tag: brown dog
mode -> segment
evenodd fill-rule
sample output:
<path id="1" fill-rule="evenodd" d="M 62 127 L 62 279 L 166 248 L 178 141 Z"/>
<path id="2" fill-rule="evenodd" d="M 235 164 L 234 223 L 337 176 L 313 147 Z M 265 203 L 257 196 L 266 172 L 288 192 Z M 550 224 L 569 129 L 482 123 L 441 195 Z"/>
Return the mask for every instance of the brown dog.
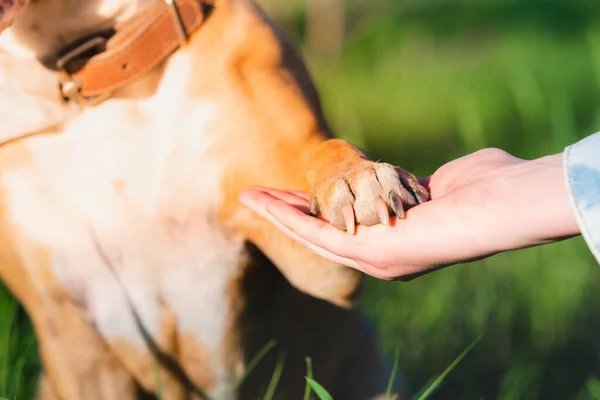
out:
<path id="1" fill-rule="evenodd" d="M 46 399 L 131 399 L 160 394 L 166 399 L 256 399 L 264 392 L 280 354 L 286 357 L 277 392 L 299 399 L 304 391 L 305 357 L 312 357 L 315 378 L 337 399 L 369 399 L 383 394 L 389 375 L 378 352 L 376 336 L 355 307 L 361 276 L 356 271 L 327 262 L 293 243 L 238 203 L 239 192 L 251 184 L 312 191 L 312 207 L 341 229 L 354 229 L 354 224 L 376 224 L 390 212 L 398 213 L 427 199 L 427 194 L 412 174 L 387 164 L 370 162 L 360 150 L 330 135 L 320 108 L 318 95 L 298 53 L 251 0 L 30 0 L 0 0 L 3 27 L 12 23 L 0 36 L 0 116 L 2 120 L 0 135 L 0 272 L 3 280 L 22 303 L 32 319 L 39 342 L 44 371 L 39 397 Z M 272 339 L 278 346 L 239 384 L 248 363 Z"/>

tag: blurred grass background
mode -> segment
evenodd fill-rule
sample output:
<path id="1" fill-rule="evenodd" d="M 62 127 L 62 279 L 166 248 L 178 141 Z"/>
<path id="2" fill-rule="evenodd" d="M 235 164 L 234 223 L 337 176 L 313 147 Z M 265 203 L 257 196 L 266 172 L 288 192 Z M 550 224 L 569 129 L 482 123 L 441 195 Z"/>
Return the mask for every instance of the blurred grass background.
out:
<path id="1" fill-rule="evenodd" d="M 261 0 L 266 9 L 302 49 L 320 91 L 328 119 L 337 134 L 365 148 L 372 157 L 400 165 L 420 176 L 428 175 L 445 162 L 484 147 L 499 147 L 526 159 L 562 151 L 564 147 L 600 129 L 600 2 L 567 0 Z M 557 244 L 499 255 L 468 265 L 455 266 L 408 283 L 389 283 L 368 279 L 364 308 L 379 326 L 385 351 L 391 355 L 399 347 L 401 371 L 415 391 L 446 367 L 480 333 L 484 339 L 450 375 L 433 399 L 600 399 L 600 270 L 581 238 Z M 30 399 L 38 371 L 37 350 L 26 316 L 5 291 L 0 290 L 0 396 Z"/>

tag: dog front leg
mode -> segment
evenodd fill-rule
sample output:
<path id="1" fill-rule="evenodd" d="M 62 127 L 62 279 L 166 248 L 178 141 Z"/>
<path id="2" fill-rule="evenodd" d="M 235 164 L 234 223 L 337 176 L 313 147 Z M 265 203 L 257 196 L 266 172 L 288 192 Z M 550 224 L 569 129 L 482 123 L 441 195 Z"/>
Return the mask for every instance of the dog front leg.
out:
<path id="1" fill-rule="evenodd" d="M 330 262 L 298 245 L 272 225 L 241 206 L 237 200 L 240 192 L 246 187 L 255 185 L 285 189 L 307 190 L 311 192 L 311 213 L 325 216 L 331 223 L 340 228 L 352 230 L 356 224 L 372 225 L 381 222 L 387 222 L 391 213 L 401 216 L 405 210 L 428 199 L 428 193 L 408 171 L 383 163 L 372 162 L 360 149 L 341 139 L 329 139 L 315 135 L 300 146 L 291 143 L 281 150 L 282 154 L 298 154 L 289 164 L 286 160 L 266 157 L 267 161 L 251 163 L 233 173 L 235 185 L 229 185 L 229 206 L 235 205 L 235 211 L 227 211 L 226 215 L 234 215 L 234 226 L 272 260 L 293 286 L 306 293 L 344 307 L 351 306 L 361 283 L 361 273 L 353 269 Z M 268 176 L 262 171 L 271 171 Z M 304 148 L 299 155 L 298 148 Z"/>

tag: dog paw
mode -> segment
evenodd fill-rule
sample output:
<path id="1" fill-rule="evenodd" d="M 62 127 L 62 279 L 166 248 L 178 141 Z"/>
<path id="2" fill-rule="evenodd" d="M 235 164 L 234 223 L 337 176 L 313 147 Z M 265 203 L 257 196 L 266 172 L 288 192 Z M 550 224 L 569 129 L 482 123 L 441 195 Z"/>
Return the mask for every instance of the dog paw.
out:
<path id="1" fill-rule="evenodd" d="M 336 227 L 354 233 L 356 224 L 366 225 L 389 224 L 390 216 L 395 214 L 398 218 L 403 219 L 405 211 L 417 205 L 429 200 L 429 192 L 420 184 L 415 176 L 409 172 L 386 163 L 378 163 L 363 159 L 357 162 L 350 163 L 339 171 L 335 176 L 327 176 L 316 179 L 313 185 L 310 204 L 310 211 L 313 216 L 321 215 Z"/>

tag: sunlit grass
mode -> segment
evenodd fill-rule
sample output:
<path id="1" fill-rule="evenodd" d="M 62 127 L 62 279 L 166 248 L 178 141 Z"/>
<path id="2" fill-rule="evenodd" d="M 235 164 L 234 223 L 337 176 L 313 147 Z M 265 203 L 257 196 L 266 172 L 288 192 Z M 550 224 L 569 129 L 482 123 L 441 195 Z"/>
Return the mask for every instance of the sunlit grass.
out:
<path id="1" fill-rule="evenodd" d="M 484 147 L 499 147 L 526 159 L 562 151 L 564 147 L 600 129 L 600 22 L 561 30 L 560 25 L 543 22 L 539 11 L 519 20 L 490 17 L 476 22 L 478 29 L 465 25 L 461 38 L 440 35 L 432 21 L 392 16 L 352 42 L 338 63 L 311 60 L 330 120 L 337 134 L 366 147 L 373 157 L 404 166 L 420 176 L 433 173 L 444 162 Z M 597 371 L 600 322 L 600 270 L 581 237 L 558 244 L 503 254 L 473 264 L 456 266 L 407 283 L 391 283 L 368 279 L 364 307 L 377 324 L 382 334 L 384 347 L 391 357 L 395 348 L 400 348 L 400 370 L 417 387 L 448 363 L 467 338 L 484 331 L 487 335 L 474 356 L 443 388 L 439 398 L 569 398 L 585 388 L 593 391 Z M 449 20 L 455 16 L 447 9 Z"/>
<path id="2" fill-rule="evenodd" d="M 479 336 L 457 357 L 452 362 L 441 374 L 433 379 L 418 392 L 413 398 L 413 400 L 426 400 L 430 398 L 440 386 L 444 380 L 457 366 L 466 356 L 481 340 L 483 336 Z M 307 374 L 306 379 L 309 389 L 313 390 L 320 400 L 333 400 L 333 398 L 327 390 L 311 377 L 311 369 L 310 358 L 307 358 Z M 385 394 L 385 400 L 397 400 L 397 394 L 394 394 L 392 389 L 396 374 L 399 360 L 399 352 L 397 352 L 394 361 L 394 366 L 390 375 L 389 380 L 388 387 Z M 304 400 L 307 400 L 310 392 L 305 392 Z"/>
<path id="3" fill-rule="evenodd" d="M 13 300 L 7 291 L 0 285 L 0 395 L 12 399 L 28 399 L 32 397 L 36 389 L 39 370 L 39 362 L 37 356 L 37 344 L 25 313 Z"/>

